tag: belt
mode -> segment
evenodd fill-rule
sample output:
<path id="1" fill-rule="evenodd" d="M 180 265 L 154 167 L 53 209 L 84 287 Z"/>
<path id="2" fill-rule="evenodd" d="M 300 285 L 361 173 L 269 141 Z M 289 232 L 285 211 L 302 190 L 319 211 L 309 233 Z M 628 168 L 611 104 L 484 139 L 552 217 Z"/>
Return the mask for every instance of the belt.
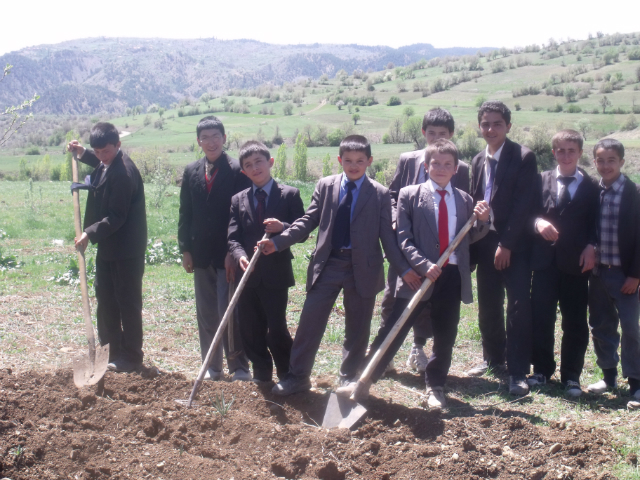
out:
<path id="1" fill-rule="evenodd" d="M 331 251 L 331 255 L 340 255 L 351 254 L 351 251 L 353 251 L 349 248 L 343 248 L 341 249 L 332 249 Z"/>
<path id="2" fill-rule="evenodd" d="M 620 269 L 621 267 L 622 266 L 614 265 L 610 265 L 601 263 L 597 265 L 599 269 Z"/>

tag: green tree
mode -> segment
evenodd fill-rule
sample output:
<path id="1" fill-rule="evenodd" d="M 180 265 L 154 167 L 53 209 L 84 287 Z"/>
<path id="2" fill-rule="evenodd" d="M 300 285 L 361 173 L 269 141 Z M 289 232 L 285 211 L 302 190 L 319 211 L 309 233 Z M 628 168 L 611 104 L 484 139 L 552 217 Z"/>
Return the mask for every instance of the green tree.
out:
<path id="1" fill-rule="evenodd" d="M 283 106 L 283 112 L 285 116 L 289 116 L 292 115 L 293 109 L 293 105 L 290 103 L 288 103 Z"/>
<path id="2" fill-rule="evenodd" d="M 275 164 L 273 168 L 273 176 L 281 180 L 286 179 L 287 156 L 286 152 L 287 148 L 285 143 L 282 143 L 278 149 L 276 157 Z"/>
<path id="3" fill-rule="evenodd" d="M 387 106 L 393 106 L 400 105 L 401 103 L 401 101 L 399 97 L 397 96 L 391 96 L 388 101 L 387 104 Z"/>
<path id="4" fill-rule="evenodd" d="M 322 164 L 322 177 L 330 176 L 332 173 L 331 156 L 328 152 L 323 159 Z"/>
<path id="5" fill-rule="evenodd" d="M 414 108 L 410 106 L 406 106 L 403 111 L 403 114 L 407 117 L 412 117 L 415 113 L 415 112 Z"/>
<path id="6" fill-rule="evenodd" d="M 6 107 L 5 112 L 0 111 L 0 122 L 2 125 L 0 128 L 0 147 L 2 147 L 17 131 L 21 129 L 28 120 L 33 117 L 32 113 L 24 116 L 23 111 L 31 107 L 36 100 L 38 100 L 39 96 L 34 94 L 34 96 L 29 100 L 24 100 L 20 105 Z M 4 68 L 2 77 L 0 79 L 0 83 L 9 75 L 13 66 L 8 63 Z"/>
<path id="7" fill-rule="evenodd" d="M 565 87 L 564 94 L 565 98 L 567 102 L 575 102 L 578 93 L 577 89 L 570 85 L 569 85 Z"/>
<path id="8" fill-rule="evenodd" d="M 407 119 L 402 126 L 402 130 L 410 140 L 414 142 L 416 149 L 420 149 L 424 147 L 425 143 L 424 135 L 423 137 L 422 132 L 422 121 L 419 117 L 413 116 Z"/>
<path id="9" fill-rule="evenodd" d="M 487 98 L 483 95 L 479 95 L 481 96 L 476 97 L 475 102 L 475 104 L 474 102 L 476 108 L 480 108 L 481 107 L 483 103 L 487 101 Z"/>
<path id="10" fill-rule="evenodd" d="M 606 113 L 606 108 L 611 106 L 612 104 L 612 102 L 608 99 L 606 95 L 601 99 L 600 99 L 599 103 L 602 108 L 603 114 Z"/>
<path id="11" fill-rule="evenodd" d="M 575 125 L 578 130 L 582 135 L 585 141 L 587 140 L 587 136 L 590 131 L 592 130 L 592 126 L 590 121 L 585 118 L 583 118 L 578 120 L 575 124 Z"/>
<path id="12" fill-rule="evenodd" d="M 164 115 L 165 111 L 165 109 L 161 107 L 161 108 L 158 109 L 159 118 L 160 117 L 162 117 Z"/>
<path id="13" fill-rule="evenodd" d="M 358 113 L 354 113 L 356 114 L 353 114 L 352 119 L 354 121 L 354 125 L 357 125 L 357 123 L 360 119 L 361 118 L 359 114 Z"/>
<path id="14" fill-rule="evenodd" d="M 294 148 L 294 155 L 293 159 L 294 167 L 294 175 L 295 179 L 302 181 L 307 181 L 307 146 L 304 139 L 302 133 L 297 136 L 296 142 Z"/>

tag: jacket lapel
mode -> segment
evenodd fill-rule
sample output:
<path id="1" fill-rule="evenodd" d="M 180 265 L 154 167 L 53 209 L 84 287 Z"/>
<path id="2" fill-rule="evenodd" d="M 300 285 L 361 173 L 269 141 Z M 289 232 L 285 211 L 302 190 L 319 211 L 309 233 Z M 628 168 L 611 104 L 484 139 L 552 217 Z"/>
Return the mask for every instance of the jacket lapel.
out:
<path id="1" fill-rule="evenodd" d="M 281 199 L 281 190 L 278 184 L 277 184 L 274 179 L 268 199 L 265 214 L 265 218 L 269 218 L 274 217 L 273 212 L 276 212 L 279 203 Z M 252 189 L 249 190 L 252 191 Z"/>
<path id="2" fill-rule="evenodd" d="M 435 239 L 439 239 L 435 215 L 434 201 L 430 191 L 425 184 L 421 184 L 419 188 L 419 202 L 418 207 L 422 212 L 425 217 Z"/>
<path id="3" fill-rule="evenodd" d="M 456 234 L 462 229 L 468 220 L 466 208 L 466 205 L 462 197 L 455 187 L 453 189 L 456 206 Z"/>
<path id="4" fill-rule="evenodd" d="M 630 224 L 629 219 L 631 218 L 631 210 L 633 207 L 634 200 L 633 190 L 637 188 L 635 183 L 632 182 L 629 178 L 625 176 L 625 181 L 622 194 L 619 212 L 618 232 L 619 240 L 629 235 L 628 230 L 630 227 L 635 228 L 635 224 Z"/>
<path id="5" fill-rule="evenodd" d="M 207 201 L 213 195 L 214 197 L 217 196 L 217 192 L 220 191 L 220 186 L 223 185 L 226 179 L 231 171 L 226 153 L 224 151 L 216 161 L 217 172 L 210 192 L 207 193 Z M 203 161 L 203 170 L 201 178 L 204 184 L 205 193 L 206 191 L 206 181 L 204 175 L 204 170 L 205 166 Z M 206 158 L 204 161 L 206 162 Z"/>
<path id="6" fill-rule="evenodd" d="M 336 176 L 330 186 L 330 194 L 332 197 L 332 210 L 330 211 L 335 211 L 339 205 L 340 200 L 339 195 L 340 190 L 340 186 L 343 174 L 341 174 Z"/>
<path id="7" fill-rule="evenodd" d="M 361 186 L 353 213 L 351 217 L 351 222 L 353 222 L 361 211 L 362 211 L 365 205 L 368 201 L 374 189 L 373 186 L 365 175 L 363 182 Z"/>
<path id="8" fill-rule="evenodd" d="M 557 208 L 559 203 L 558 199 L 557 178 L 557 169 L 554 169 L 552 174 L 547 178 L 551 185 L 548 186 L 552 201 L 554 206 Z"/>
<path id="9" fill-rule="evenodd" d="M 417 184 L 419 180 L 420 170 L 421 169 L 424 162 L 424 160 L 426 149 L 423 149 L 417 156 L 415 160 L 415 165 L 413 175 L 413 183 L 411 184 Z M 426 178 L 426 171 L 425 173 L 425 180 Z"/>
<path id="10" fill-rule="evenodd" d="M 486 150 L 481 151 L 481 155 L 475 165 L 473 165 L 474 171 L 474 176 L 475 184 L 473 187 L 473 193 L 474 191 L 476 196 L 481 194 L 484 198 L 484 191 L 482 188 L 482 181 L 484 177 L 484 173 L 486 157 Z"/>
<path id="11" fill-rule="evenodd" d="M 512 157 L 512 152 L 514 145 L 509 139 L 506 139 L 496 169 L 496 173 L 495 180 L 493 184 L 491 197 L 492 201 L 498 190 L 505 175 Z"/>
<path id="12" fill-rule="evenodd" d="M 106 171 L 103 170 L 101 177 L 98 183 L 95 188 L 98 189 L 104 184 L 109 173 L 113 168 L 118 168 L 123 163 L 122 156 L 122 151 L 119 151 L 115 158 L 106 170 Z M 103 164 L 100 164 L 97 168 L 101 168 Z"/>
<path id="13" fill-rule="evenodd" d="M 244 209 L 248 212 L 249 216 L 253 223 L 255 218 L 254 211 L 253 192 L 253 188 L 249 188 L 247 192 L 242 195 L 242 199 L 244 207 Z"/>

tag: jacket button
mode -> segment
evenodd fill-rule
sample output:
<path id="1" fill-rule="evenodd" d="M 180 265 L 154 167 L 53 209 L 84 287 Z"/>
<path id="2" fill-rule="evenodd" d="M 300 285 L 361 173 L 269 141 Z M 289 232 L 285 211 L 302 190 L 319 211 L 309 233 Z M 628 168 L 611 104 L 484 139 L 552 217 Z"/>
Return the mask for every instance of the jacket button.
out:
<path id="1" fill-rule="evenodd" d="M 437 243 L 435 246 L 436 249 L 439 249 L 440 247 L 439 243 L 438 245 Z"/>

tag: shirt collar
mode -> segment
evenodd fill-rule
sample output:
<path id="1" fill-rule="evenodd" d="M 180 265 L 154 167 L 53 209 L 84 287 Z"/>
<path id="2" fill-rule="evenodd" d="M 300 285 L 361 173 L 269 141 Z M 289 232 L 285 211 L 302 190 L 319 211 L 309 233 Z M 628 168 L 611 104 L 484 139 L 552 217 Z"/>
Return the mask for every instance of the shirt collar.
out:
<path id="1" fill-rule="evenodd" d="M 506 142 L 504 142 L 496 152 L 492 155 L 489 152 L 489 146 L 487 145 L 485 152 L 487 157 L 491 157 L 495 159 L 495 160 L 499 162 L 501 154 L 501 153 Z"/>
<path id="2" fill-rule="evenodd" d="M 252 186 L 253 190 L 252 190 L 254 194 L 258 188 L 261 188 L 267 195 L 267 197 L 269 197 L 272 186 L 273 186 L 274 180 L 272 177 L 263 187 L 257 187 L 254 183 Z"/>
<path id="3" fill-rule="evenodd" d="M 438 185 L 430 178 L 425 182 L 434 198 L 437 190 L 442 190 L 442 188 Z M 446 190 L 449 195 L 453 195 L 453 189 L 450 181 L 445 188 L 444 190 Z"/>
<path id="4" fill-rule="evenodd" d="M 577 167 L 573 175 L 565 176 L 561 174 L 558 165 L 556 168 L 556 174 L 557 178 L 564 177 L 568 178 L 571 177 L 575 178 L 577 180 L 583 177 L 583 175 Z"/>
<path id="5" fill-rule="evenodd" d="M 361 178 L 355 181 L 354 182 L 356 186 L 355 190 L 359 190 L 361 186 L 364 181 L 366 174 L 366 172 Z M 345 189 L 346 191 L 346 184 L 350 181 L 347 177 L 343 172 L 342 176 L 341 185 L 341 189 Z"/>
<path id="6" fill-rule="evenodd" d="M 613 190 L 613 192 L 617 193 L 623 186 L 625 182 L 625 178 L 623 174 L 621 173 L 617 180 L 609 187 L 605 187 L 603 182 L 601 178 L 599 183 L 601 188 L 605 190 L 609 188 Z"/>

